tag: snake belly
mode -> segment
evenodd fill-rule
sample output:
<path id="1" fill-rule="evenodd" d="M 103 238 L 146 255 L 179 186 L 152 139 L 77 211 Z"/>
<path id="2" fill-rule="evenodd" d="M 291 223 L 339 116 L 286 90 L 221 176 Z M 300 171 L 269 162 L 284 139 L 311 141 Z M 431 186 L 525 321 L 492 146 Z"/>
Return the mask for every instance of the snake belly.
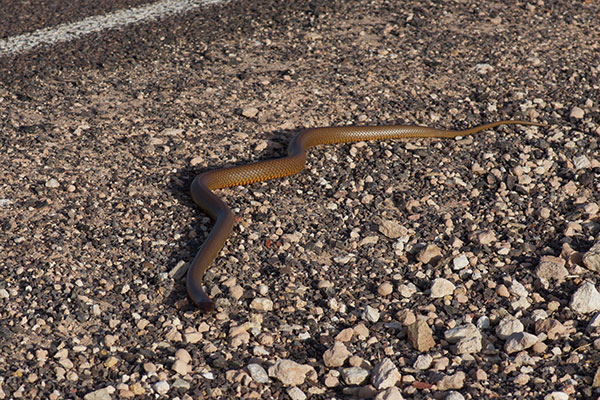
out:
<path id="1" fill-rule="evenodd" d="M 208 171 L 196 176 L 191 185 L 191 195 L 195 203 L 214 220 L 214 225 L 189 267 L 187 274 L 187 293 L 196 306 L 203 311 L 208 312 L 215 310 L 215 303 L 205 292 L 202 287 L 202 282 L 205 272 L 223 247 L 233 228 L 234 216 L 230 208 L 212 191 L 222 188 L 249 184 L 292 175 L 301 171 L 305 166 L 307 148 L 328 144 L 403 138 L 452 138 L 469 135 L 501 125 L 511 124 L 545 126 L 539 123 L 515 120 L 506 120 L 486 124 L 463 130 L 443 130 L 421 126 L 400 125 L 384 126 L 350 126 L 307 129 L 294 136 L 288 147 L 288 153 L 286 157 Z"/>

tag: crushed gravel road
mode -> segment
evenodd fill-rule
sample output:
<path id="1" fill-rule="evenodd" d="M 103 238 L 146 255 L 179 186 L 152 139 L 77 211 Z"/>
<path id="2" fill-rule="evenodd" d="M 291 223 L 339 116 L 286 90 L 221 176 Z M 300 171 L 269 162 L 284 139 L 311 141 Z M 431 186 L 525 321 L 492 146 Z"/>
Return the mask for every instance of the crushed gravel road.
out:
<path id="1" fill-rule="evenodd" d="M 265 398 L 318 399 L 600 399 L 600 26 L 600 3 L 593 1 L 478 2 L 474 1 L 272 1 L 234 2 L 139 26 L 101 33 L 22 55 L 0 58 L 0 262 L 0 399 Z M 294 177 L 218 191 L 237 215 L 234 232 L 205 277 L 206 291 L 217 300 L 217 312 L 204 316 L 188 302 L 182 273 L 213 225 L 192 202 L 188 192 L 193 177 L 204 170 L 282 156 L 291 137 L 302 128 L 336 125 L 414 124 L 458 129 L 502 119 L 522 119 L 545 123 L 547 127 L 506 126 L 457 140 L 400 140 L 329 146 L 310 151 L 307 169 Z"/>

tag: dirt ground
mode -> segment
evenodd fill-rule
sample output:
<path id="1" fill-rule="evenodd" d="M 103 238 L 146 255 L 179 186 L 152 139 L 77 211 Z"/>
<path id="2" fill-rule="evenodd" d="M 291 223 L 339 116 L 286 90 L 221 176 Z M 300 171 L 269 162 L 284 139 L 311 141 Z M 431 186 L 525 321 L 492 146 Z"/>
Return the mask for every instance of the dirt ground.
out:
<path id="1" fill-rule="evenodd" d="M 272 1 L 234 2 L 143 25 L 88 36 L 80 40 L 0 60 L 0 359 L 0 399 L 234 398 L 521 399 L 600 399 L 600 210 L 600 25 L 599 1 L 480 2 L 476 1 Z M 217 301 L 216 313 L 203 315 L 187 300 L 182 272 L 213 225 L 190 199 L 189 186 L 195 175 L 205 170 L 283 156 L 291 136 L 305 128 L 336 125 L 416 124 L 457 130 L 506 118 L 546 123 L 546 127 L 509 125 L 457 140 L 396 140 L 319 147 L 310 152 L 307 169 L 294 177 L 217 191 L 237 215 L 233 234 L 205 277 L 205 288 Z"/>

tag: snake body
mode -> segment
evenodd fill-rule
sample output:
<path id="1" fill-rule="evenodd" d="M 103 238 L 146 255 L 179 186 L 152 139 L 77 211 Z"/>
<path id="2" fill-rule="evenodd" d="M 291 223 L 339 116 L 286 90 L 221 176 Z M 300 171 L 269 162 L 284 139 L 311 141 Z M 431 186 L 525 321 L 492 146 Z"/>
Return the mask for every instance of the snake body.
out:
<path id="1" fill-rule="evenodd" d="M 234 220 L 234 215 L 227 205 L 212 192 L 217 189 L 253 183 L 292 175 L 301 171 L 305 167 L 307 149 L 318 145 L 401 138 L 450 138 L 469 135 L 501 125 L 512 124 L 546 126 L 538 123 L 514 120 L 506 120 L 486 124 L 463 130 L 443 130 L 420 126 L 395 125 L 391 126 L 353 126 L 307 129 L 297 134 L 290 143 L 287 157 L 209 171 L 196 176 L 191 185 L 191 196 L 196 204 L 215 221 L 214 226 L 189 267 L 187 275 L 187 293 L 192 300 L 202 311 L 209 312 L 214 310 L 215 304 L 202 288 L 203 277 L 210 264 L 217 256 L 232 231 Z"/>

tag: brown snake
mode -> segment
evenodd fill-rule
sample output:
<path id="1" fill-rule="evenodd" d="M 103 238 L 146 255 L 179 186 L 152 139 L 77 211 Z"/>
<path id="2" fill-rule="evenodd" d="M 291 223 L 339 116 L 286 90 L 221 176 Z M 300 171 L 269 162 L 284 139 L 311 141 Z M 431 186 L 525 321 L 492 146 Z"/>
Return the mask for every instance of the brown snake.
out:
<path id="1" fill-rule="evenodd" d="M 281 158 L 204 172 L 196 177 L 191 184 L 191 195 L 196 204 L 215 221 L 214 226 L 189 267 L 187 275 L 187 291 L 189 296 L 200 309 L 207 312 L 214 310 L 215 304 L 202 288 L 203 277 L 210 264 L 220 251 L 232 231 L 234 220 L 233 213 L 225 203 L 211 191 L 217 189 L 248 184 L 296 174 L 304 168 L 306 160 L 306 149 L 319 145 L 374 140 L 402 138 L 450 138 L 469 135 L 501 125 L 510 124 L 545 126 L 544 124 L 514 120 L 508 120 L 490 123 L 464 130 L 441 130 L 427 127 L 398 125 L 390 126 L 353 126 L 318 128 L 305 130 L 297 134 L 292 140 L 288 148 L 288 156 Z"/>

